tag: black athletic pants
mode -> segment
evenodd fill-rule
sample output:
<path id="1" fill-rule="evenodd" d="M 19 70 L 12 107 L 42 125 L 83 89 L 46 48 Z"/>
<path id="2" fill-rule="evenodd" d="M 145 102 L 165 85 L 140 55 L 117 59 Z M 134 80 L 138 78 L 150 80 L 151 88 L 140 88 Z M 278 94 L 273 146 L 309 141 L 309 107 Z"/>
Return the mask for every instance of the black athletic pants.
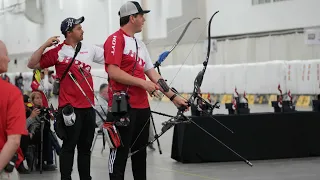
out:
<path id="1" fill-rule="evenodd" d="M 77 162 L 79 175 L 81 180 L 91 180 L 90 167 L 91 154 L 90 150 L 91 148 L 95 130 L 95 112 L 93 108 L 73 108 L 76 115 L 76 120 L 74 126 L 65 126 L 67 138 L 63 140 L 63 142 L 60 157 L 59 155 L 60 160 L 60 164 L 61 180 L 71 180 L 71 175 L 73 166 L 74 158 L 74 153 L 76 145 L 77 147 L 77 151 L 78 155 Z M 60 118 L 63 118 L 62 115 L 61 113 Z"/>
<path id="2" fill-rule="evenodd" d="M 124 180 L 125 169 L 129 151 L 129 149 L 134 142 L 133 148 L 132 146 L 131 152 L 135 151 L 148 143 L 149 133 L 149 126 L 150 122 L 146 123 L 150 117 L 150 107 L 145 109 L 130 109 L 129 113 L 130 115 L 130 122 L 129 126 L 125 127 L 117 127 L 120 134 L 123 145 L 116 149 L 110 149 L 109 162 L 108 166 L 109 168 L 109 174 L 110 180 Z M 132 165 L 132 169 L 134 180 L 146 180 L 146 159 L 147 155 L 146 152 L 146 148 L 131 156 Z M 108 113 L 108 122 L 110 119 L 111 113 Z"/>

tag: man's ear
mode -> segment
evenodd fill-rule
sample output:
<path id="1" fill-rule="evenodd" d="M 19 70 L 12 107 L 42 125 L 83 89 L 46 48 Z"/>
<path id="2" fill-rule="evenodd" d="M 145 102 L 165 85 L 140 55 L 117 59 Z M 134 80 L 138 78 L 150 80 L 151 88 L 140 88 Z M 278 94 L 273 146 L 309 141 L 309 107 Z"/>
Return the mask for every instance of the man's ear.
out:
<path id="1" fill-rule="evenodd" d="M 67 38 L 69 34 L 70 35 L 72 33 L 72 29 L 71 31 L 67 31 L 66 33 L 67 37 L 66 35 Z"/>
<path id="2" fill-rule="evenodd" d="M 133 23 L 135 22 L 135 19 L 133 15 L 132 14 L 129 18 L 130 22 Z"/>

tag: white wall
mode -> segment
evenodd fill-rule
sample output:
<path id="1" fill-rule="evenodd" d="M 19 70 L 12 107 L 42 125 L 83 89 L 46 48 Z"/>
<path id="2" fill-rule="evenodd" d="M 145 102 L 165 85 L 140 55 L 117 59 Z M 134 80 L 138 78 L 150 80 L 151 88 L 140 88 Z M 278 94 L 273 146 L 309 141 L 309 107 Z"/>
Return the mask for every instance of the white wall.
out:
<path id="1" fill-rule="evenodd" d="M 9 13 L 5 13 L 4 15 L 0 15 L 0 38 L 6 43 L 10 55 L 15 55 L 23 53 L 29 53 L 34 51 L 50 37 L 56 35 L 60 35 L 62 41 L 64 38 L 60 31 L 60 25 L 62 20 L 68 17 L 77 17 L 84 16 L 86 19 L 82 25 L 84 30 L 84 42 L 101 45 L 105 42 L 106 38 L 113 32 L 119 29 L 119 20 L 118 11 L 121 5 L 128 1 L 126 0 L 39 0 L 43 2 L 44 22 L 42 25 L 34 23 L 25 18 L 23 14 L 16 15 Z M 150 38 L 159 38 L 166 37 L 167 30 L 166 23 L 167 18 L 177 17 L 182 15 L 182 0 L 176 0 L 173 5 L 169 0 L 142 0 L 136 0 L 146 8 L 150 9 L 152 13 L 146 16 L 148 22 L 145 26 L 149 31 Z M 142 39 L 144 30 L 143 32 L 136 35 L 137 38 Z M 161 15 L 160 19 L 155 15 Z"/>
<path id="2" fill-rule="evenodd" d="M 218 10 L 220 11 L 215 18 L 213 22 L 212 36 L 219 36 L 237 34 L 241 34 L 255 32 L 268 31 L 306 27 L 319 26 L 320 24 L 319 18 L 320 14 L 319 8 L 320 4 L 320 0 L 290 0 L 252 6 L 252 0 L 207 0 L 207 18 L 208 20 L 213 13 Z"/>
<path id="3" fill-rule="evenodd" d="M 41 44 L 44 38 L 43 39 L 43 34 L 41 30 L 44 29 L 39 25 L 37 25 L 27 20 L 24 16 L 18 15 L 4 14 L 6 15 L 1 16 L 0 26 L 3 31 L 2 37 L 4 42 L 5 42 L 7 47 L 10 54 L 17 54 L 19 53 L 32 51 Z"/>
<path id="4" fill-rule="evenodd" d="M 69 17 L 73 17 L 78 18 L 84 15 L 85 19 L 82 25 L 84 32 L 84 42 L 96 44 L 103 44 L 107 36 L 108 32 L 108 20 L 109 22 L 107 11 L 108 13 L 108 5 L 106 1 L 92 0 L 91 1 L 85 0 L 62 0 L 62 9 L 59 8 L 59 1 L 44 1 L 45 5 L 44 6 L 45 23 L 42 30 L 44 33 L 44 37 L 45 41 L 48 37 L 55 35 L 60 35 L 62 40 L 65 38 L 61 34 L 60 27 L 61 23 L 65 18 Z M 95 7 L 95 9 L 91 8 L 87 8 L 90 6 Z"/>
<path id="5" fill-rule="evenodd" d="M 166 33 L 168 32 L 167 21 L 169 18 L 173 18 L 177 17 L 182 16 L 182 0 L 173 0 L 175 1 L 169 0 L 144 0 L 144 7 L 147 9 L 151 10 L 150 13 L 146 14 L 146 20 L 145 27 L 144 31 L 146 32 L 148 40 L 149 39 L 155 39 L 166 38 L 168 34 Z"/>
<path id="6" fill-rule="evenodd" d="M 320 45 L 309 45 L 304 42 L 305 34 L 301 33 L 294 33 L 292 34 L 260 37 L 239 39 L 237 40 L 227 40 L 218 42 L 218 51 L 213 57 L 213 61 L 215 61 L 215 64 L 229 64 L 246 63 L 263 62 L 273 60 L 285 60 L 308 59 L 320 59 Z"/>
<path id="7" fill-rule="evenodd" d="M 101 45 L 104 43 L 109 34 L 119 28 L 119 20 L 118 11 L 121 5 L 127 1 L 123 0 L 57 0 L 51 1 L 43 0 L 44 18 L 45 20 L 43 25 L 36 24 L 28 20 L 23 15 L 15 15 L 8 13 L 6 13 L 0 17 L 0 37 L 6 44 L 11 55 L 32 52 L 45 42 L 50 36 L 60 35 L 60 38 L 63 42 L 64 38 L 60 31 L 60 25 L 63 20 L 68 17 L 73 17 L 77 18 L 81 16 L 85 16 L 85 21 L 82 25 L 84 30 L 84 42 Z M 138 38 L 142 37 L 141 33 Z"/>
<path id="8" fill-rule="evenodd" d="M 127 0 L 56 0 L 52 1 L 43 0 L 44 4 L 44 11 L 45 23 L 42 25 L 35 24 L 29 21 L 22 15 L 17 15 L 7 14 L 0 16 L 0 38 L 4 40 L 8 47 L 10 54 L 16 54 L 34 51 L 40 45 L 48 38 L 53 35 L 60 34 L 60 22 L 65 18 L 69 16 L 78 17 L 83 15 L 87 18 L 83 25 L 85 33 L 85 41 L 95 44 L 103 44 L 107 36 L 112 32 L 119 28 L 118 16 L 117 14 L 119 7 Z M 268 4 L 265 4 L 252 6 L 252 0 L 206 0 L 206 14 L 207 21 L 216 10 L 220 11 L 214 19 L 212 27 L 212 36 L 216 36 L 266 31 L 304 27 L 316 26 L 320 25 L 318 8 L 320 5 L 320 0 L 291 0 Z M 147 15 L 146 32 L 149 38 L 154 39 L 166 37 L 168 29 L 166 23 L 168 19 L 183 16 L 182 7 L 189 4 L 183 4 L 182 0 L 152 0 L 139 0 L 147 8 L 151 9 L 151 13 Z M 155 15 L 161 15 L 159 20 Z M 58 3 L 62 1 L 62 6 Z M 140 38 L 144 34 L 139 34 Z"/>

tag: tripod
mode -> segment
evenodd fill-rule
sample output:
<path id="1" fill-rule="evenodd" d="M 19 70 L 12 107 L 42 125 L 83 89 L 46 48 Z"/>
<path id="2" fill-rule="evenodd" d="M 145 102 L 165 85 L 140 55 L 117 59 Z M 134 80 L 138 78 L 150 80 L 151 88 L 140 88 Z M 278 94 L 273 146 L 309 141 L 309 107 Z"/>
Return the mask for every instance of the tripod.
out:
<path id="1" fill-rule="evenodd" d="M 152 113 L 152 111 L 150 115 L 150 120 L 153 126 L 154 132 L 156 134 L 158 134 L 156 130 L 156 129 L 153 116 Z M 159 139 L 157 139 L 157 142 L 159 153 L 162 154 L 162 152 L 160 144 Z"/>

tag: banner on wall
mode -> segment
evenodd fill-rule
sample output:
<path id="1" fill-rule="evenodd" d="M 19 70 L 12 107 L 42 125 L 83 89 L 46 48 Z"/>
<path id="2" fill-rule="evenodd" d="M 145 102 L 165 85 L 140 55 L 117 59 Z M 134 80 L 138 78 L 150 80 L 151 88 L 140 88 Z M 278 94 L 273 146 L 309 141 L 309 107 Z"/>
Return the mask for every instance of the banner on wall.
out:
<path id="1" fill-rule="evenodd" d="M 320 45 L 320 29 L 306 29 L 305 32 L 305 44 L 310 45 Z"/>

